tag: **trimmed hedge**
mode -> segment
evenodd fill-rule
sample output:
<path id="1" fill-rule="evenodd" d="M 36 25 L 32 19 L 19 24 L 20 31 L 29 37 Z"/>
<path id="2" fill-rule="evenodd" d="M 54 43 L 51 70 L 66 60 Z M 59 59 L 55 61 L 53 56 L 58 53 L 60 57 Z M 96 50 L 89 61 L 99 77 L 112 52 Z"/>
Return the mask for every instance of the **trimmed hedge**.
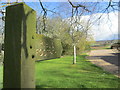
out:
<path id="1" fill-rule="evenodd" d="M 62 52 L 62 45 L 60 40 L 58 39 L 54 39 L 44 36 L 45 35 L 36 34 L 36 40 L 35 38 L 36 41 L 35 42 L 36 46 L 35 44 L 36 48 L 35 46 L 36 50 L 35 59 L 38 60 L 43 60 L 48 59 L 59 58 L 61 56 Z"/>

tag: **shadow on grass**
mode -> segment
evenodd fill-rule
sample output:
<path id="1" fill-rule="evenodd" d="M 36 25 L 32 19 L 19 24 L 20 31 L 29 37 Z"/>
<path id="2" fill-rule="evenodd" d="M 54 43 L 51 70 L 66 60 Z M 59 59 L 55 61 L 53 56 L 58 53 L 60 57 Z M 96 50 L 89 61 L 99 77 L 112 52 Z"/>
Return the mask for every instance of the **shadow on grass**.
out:
<path id="1" fill-rule="evenodd" d="M 46 89 L 47 88 L 53 90 L 53 87 L 48 87 L 45 85 L 36 85 L 36 88 L 37 90 L 42 89 Z M 84 85 L 80 85 L 77 87 L 82 88 L 86 88 L 86 86 Z M 65 89 L 64 87 L 62 90 Z M 54 89 L 55 89 L 55 88 L 54 87 Z M 56 87 L 56 89 L 57 89 L 57 88 Z M 76 87 L 76 89 L 77 89 L 77 88 Z M 78 90 L 79 90 L 79 89 L 78 88 Z"/>
<path id="2" fill-rule="evenodd" d="M 86 56 L 89 56 L 87 55 L 77 55 L 77 59 L 82 60 L 86 60 Z"/>
<path id="3" fill-rule="evenodd" d="M 45 88 L 52 88 L 52 87 L 44 85 L 36 85 L 36 89 Z"/>
<path id="4" fill-rule="evenodd" d="M 110 47 L 106 47 L 108 48 L 104 48 L 107 49 L 112 49 Z"/>
<path id="5" fill-rule="evenodd" d="M 102 68 L 97 66 L 98 65 L 92 64 L 91 65 L 91 66 L 99 69 L 102 70 Z"/>

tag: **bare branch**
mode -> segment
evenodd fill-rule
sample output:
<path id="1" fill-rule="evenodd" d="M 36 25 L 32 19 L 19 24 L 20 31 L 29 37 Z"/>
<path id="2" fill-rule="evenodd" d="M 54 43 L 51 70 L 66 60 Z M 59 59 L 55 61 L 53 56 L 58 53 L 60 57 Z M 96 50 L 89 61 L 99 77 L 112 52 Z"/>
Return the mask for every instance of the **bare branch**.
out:
<path id="1" fill-rule="evenodd" d="M 43 21 L 43 31 L 46 31 L 46 20 L 47 16 L 46 18 L 47 14 L 47 9 L 45 8 L 44 7 L 41 1 L 42 0 L 39 0 L 40 4 L 40 7 L 41 5 L 43 12 L 44 10 Z M 42 32 L 41 31 L 41 33 L 42 33 Z"/>
<path id="2" fill-rule="evenodd" d="M 92 12 L 86 8 L 86 6 L 79 4 L 77 6 L 73 5 L 73 3 L 69 0 L 68 1 L 73 8 L 79 8 L 80 7 L 89 12 Z"/>

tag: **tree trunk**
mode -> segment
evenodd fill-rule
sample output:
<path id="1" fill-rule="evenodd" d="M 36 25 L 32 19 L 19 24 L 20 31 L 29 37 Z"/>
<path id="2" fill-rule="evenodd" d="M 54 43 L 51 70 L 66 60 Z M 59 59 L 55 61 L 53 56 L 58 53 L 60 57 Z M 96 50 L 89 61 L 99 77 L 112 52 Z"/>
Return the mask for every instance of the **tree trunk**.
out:
<path id="1" fill-rule="evenodd" d="M 73 60 L 73 64 L 76 64 L 76 46 L 74 44 L 74 55 Z"/>

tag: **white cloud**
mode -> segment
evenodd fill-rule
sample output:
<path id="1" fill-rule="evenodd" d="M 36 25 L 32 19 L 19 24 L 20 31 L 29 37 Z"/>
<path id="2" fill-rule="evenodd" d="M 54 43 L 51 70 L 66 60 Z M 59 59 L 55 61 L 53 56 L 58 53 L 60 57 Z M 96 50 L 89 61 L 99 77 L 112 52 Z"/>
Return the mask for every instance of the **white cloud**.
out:
<path id="1" fill-rule="evenodd" d="M 90 28 L 92 29 L 88 32 L 93 33 L 93 36 L 95 40 L 107 40 L 116 39 L 116 36 L 118 39 L 118 12 L 112 12 L 108 13 L 98 13 L 91 15 L 87 15 L 79 17 L 76 18 L 79 18 L 80 21 L 84 21 L 84 25 L 85 23 L 84 27 L 86 25 L 89 19 L 90 19 L 91 25 L 94 25 Z M 70 18 L 65 19 L 67 20 L 68 23 L 70 20 Z M 102 15 L 101 19 L 99 21 L 98 18 Z M 73 21 L 74 23 L 74 19 L 77 17 L 73 17 Z M 96 20 L 97 18 L 97 22 Z"/>
<path id="2" fill-rule="evenodd" d="M 99 25 L 95 24 L 93 27 L 93 28 L 92 32 L 93 30 L 95 40 L 100 40 L 111 39 L 115 39 L 114 35 L 117 35 L 118 33 L 118 12 L 111 12 L 110 14 L 109 12 L 109 17 L 108 19 L 108 14 L 104 13 L 100 21 L 100 24 Z M 99 14 L 101 13 L 98 13 L 94 15 L 98 16 L 101 15 Z"/>

